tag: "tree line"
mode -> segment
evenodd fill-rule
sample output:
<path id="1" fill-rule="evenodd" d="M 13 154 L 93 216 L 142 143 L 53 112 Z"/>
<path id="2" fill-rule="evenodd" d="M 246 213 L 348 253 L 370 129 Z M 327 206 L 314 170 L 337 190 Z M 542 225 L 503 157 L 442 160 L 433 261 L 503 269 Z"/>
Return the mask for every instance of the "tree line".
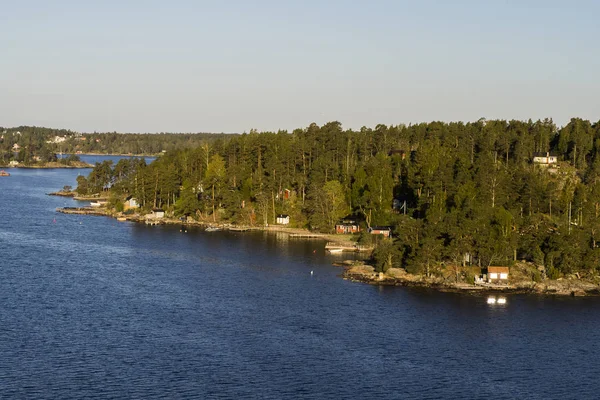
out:
<path id="1" fill-rule="evenodd" d="M 576 118 L 560 129 L 550 120 L 526 121 L 482 120 L 474 122 L 437 122 L 348 130 L 337 121 L 287 132 L 256 132 L 204 141 L 201 145 L 169 151 L 149 165 L 139 159 L 124 159 L 113 165 L 108 162 L 98 164 L 87 178 L 78 177 L 78 192 L 94 192 L 109 190 L 120 199 L 133 194 L 145 208 L 161 207 L 177 216 L 250 225 L 275 223 L 277 214 L 289 214 L 292 225 L 332 233 L 336 222 L 345 217 L 360 220 L 364 228 L 379 225 L 393 226 L 394 239 L 379 246 L 381 269 L 400 265 L 412 272 L 432 273 L 443 265 L 459 266 L 469 262 L 485 265 L 509 263 L 516 259 L 526 259 L 546 266 L 549 276 L 597 270 L 600 259 L 598 244 L 600 226 L 600 124 Z M 532 162 L 534 153 L 554 153 L 559 159 L 559 168 L 539 167 Z M 370 237 L 363 234 L 361 240 L 369 241 Z"/>
<path id="2" fill-rule="evenodd" d="M 148 134 L 106 132 L 108 133 L 80 133 L 69 130 L 30 126 L 20 126 L 11 128 L 0 128 L 0 161 L 7 163 L 11 160 L 28 163 L 35 158 L 39 158 L 43 160 L 50 159 L 56 153 L 72 154 L 87 153 L 110 154 L 154 155 L 167 151 L 179 149 L 197 147 L 204 143 L 231 137 L 232 134 L 193 133 L 170 133 Z M 15 153 L 12 147 L 16 144 L 21 148 Z"/>

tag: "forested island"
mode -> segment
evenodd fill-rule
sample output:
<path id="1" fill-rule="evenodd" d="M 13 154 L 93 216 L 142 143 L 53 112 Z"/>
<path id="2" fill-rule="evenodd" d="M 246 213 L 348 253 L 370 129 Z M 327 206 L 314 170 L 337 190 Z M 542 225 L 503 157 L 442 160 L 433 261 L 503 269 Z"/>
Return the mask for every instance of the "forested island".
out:
<path id="1" fill-rule="evenodd" d="M 217 222 L 222 221 L 243 225 L 276 224 L 278 215 L 289 215 L 290 225 L 331 233 L 341 219 L 357 220 L 362 228 L 356 239 L 368 244 L 376 238 L 368 230 L 375 226 L 391 227 L 393 234 L 390 239 L 377 238 L 375 270 L 385 272 L 391 267 L 402 268 L 411 273 L 433 276 L 449 268 L 465 268 L 469 266 L 511 265 L 517 260 L 524 260 L 545 268 L 533 272 L 533 279 L 558 278 L 575 274 L 597 277 L 600 252 L 597 242 L 600 229 L 600 124 L 575 118 L 559 130 L 552 121 L 481 120 L 470 123 L 429 123 L 345 130 L 338 121 L 288 132 L 255 132 L 207 141 L 197 147 L 169 151 L 149 165 L 139 159 L 125 159 L 114 165 L 109 162 L 99 163 L 87 177 L 78 177 L 79 194 L 111 193 L 113 206 L 120 210 L 127 196 L 134 196 L 144 209 L 163 208 L 170 215 Z M 456 274 L 469 280 L 468 274 L 462 271 Z"/>
<path id="2" fill-rule="evenodd" d="M 8 165 L 11 161 L 17 162 L 22 166 L 43 162 L 56 162 L 55 154 L 76 154 L 137 155 L 156 156 L 166 151 L 171 150 L 197 147 L 206 142 L 210 142 L 231 136 L 233 134 L 186 133 L 139 134 L 110 132 L 106 133 L 84 133 L 63 129 L 56 129 L 32 126 L 21 126 L 10 128 L 0 128 L 0 165 Z"/>

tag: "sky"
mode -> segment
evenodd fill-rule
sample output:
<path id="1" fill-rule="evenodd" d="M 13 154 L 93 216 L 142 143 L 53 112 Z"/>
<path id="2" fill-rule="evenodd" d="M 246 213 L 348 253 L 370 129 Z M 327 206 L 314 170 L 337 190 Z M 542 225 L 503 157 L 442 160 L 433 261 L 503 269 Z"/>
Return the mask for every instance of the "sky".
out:
<path id="1" fill-rule="evenodd" d="M 598 50 L 600 1 L 515 0 L 419 0 L 353 0 L 291 0 L 163 1 L 0 0 L 0 126 L 34 125 L 88 132 L 228 132 L 293 130 L 317 122 L 340 121 L 346 129 L 435 121 L 472 121 L 480 119 L 553 119 L 560 127 L 576 116 L 597 122 L 600 118 L 600 54 Z"/>

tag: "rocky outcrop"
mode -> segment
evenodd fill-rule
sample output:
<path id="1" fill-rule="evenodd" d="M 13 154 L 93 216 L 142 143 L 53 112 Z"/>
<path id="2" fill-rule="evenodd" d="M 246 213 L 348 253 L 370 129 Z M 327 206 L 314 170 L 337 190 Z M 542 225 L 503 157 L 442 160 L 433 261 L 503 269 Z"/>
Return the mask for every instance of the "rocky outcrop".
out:
<path id="1" fill-rule="evenodd" d="M 476 293 L 531 293 L 545 295 L 570 296 L 600 296 L 600 286 L 593 282 L 577 279 L 546 280 L 542 282 L 524 281 L 518 281 L 503 285 L 488 284 L 484 285 L 475 285 L 462 282 L 451 282 L 438 277 L 429 277 L 411 274 L 402 269 L 393 268 L 388 270 L 385 274 L 376 272 L 372 266 L 364 265 L 346 265 L 342 277 L 349 280 L 377 285 L 423 287 L 447 292 Z"/>

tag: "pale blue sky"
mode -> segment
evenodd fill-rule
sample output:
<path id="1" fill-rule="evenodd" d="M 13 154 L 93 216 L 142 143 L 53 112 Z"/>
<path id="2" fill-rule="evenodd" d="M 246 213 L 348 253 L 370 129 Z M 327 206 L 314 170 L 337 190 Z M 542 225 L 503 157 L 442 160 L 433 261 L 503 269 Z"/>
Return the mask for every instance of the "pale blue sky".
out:
<path id="1" fill-rule="evenodd" d="M 338 119 L 347 128 L 437 120 L 450 121 L 486 118 L 522 119 L 552 117 L 560 126 L 576 115 L 597 122 L 600 118 L 600 54 L 598 50 L 600 2 L 580 0 L 398 1 L 311 1 L 258 0 L 250 1 L 162 1 L 0 0 L 0 126 L 14 126 L 23 124 L 68 128 L 81 131 L 158 132 L 232 132 L 291 129 Z"/>

